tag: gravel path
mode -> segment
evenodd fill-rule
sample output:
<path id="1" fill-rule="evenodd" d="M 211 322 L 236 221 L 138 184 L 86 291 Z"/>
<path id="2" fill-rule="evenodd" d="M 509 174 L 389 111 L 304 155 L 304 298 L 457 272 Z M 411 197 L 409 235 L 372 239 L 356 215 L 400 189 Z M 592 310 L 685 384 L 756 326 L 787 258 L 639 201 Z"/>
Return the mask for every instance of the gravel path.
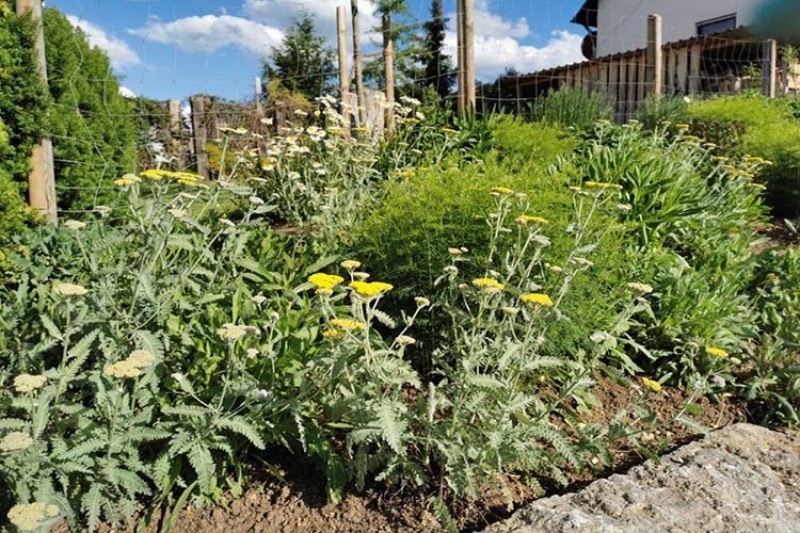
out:
<path id="1" fill-rule="evenodd" d="M 800 533 L 800 432 L 781 433 L 748 424 L 734 424 L 661 458 L 659 462 L 648 461 L 624 474 L 597 481 L 577 493 L 541 499 L 519 510 L 510 519 L 487 528 L 485 533 L 558 533 L 659 533 L 663 532 L 752 533 Z"/>

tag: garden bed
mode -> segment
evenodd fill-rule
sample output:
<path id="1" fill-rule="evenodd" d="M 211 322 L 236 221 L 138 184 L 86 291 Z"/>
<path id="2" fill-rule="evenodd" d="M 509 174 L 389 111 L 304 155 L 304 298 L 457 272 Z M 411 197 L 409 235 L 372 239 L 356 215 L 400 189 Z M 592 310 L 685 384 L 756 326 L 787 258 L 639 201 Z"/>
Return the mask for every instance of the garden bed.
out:
<path id="1" fill-rule="evenodd" d="M 348 492 L 340 504 L 329 503 L 323 486 L 318 481 L 321 474 L 303 467 L 284 452 L 278 452 L 274 469 L 257 471 L 252 482 L 239 497 L 227 494 L 219 505 L 200 508 L 184 508 L 174 522 L 173 533 L 228 533 L 234 531 L 250 531 L 262 533 L 280 533 L 291 531 L 338 533 L 352 532 L 375 533 L 434 531 L 445 531 L 436 509 L 437 494 L 417 492 L 409 489 L 371 487 L 362 493 Z M 572 473 L 569 486 L 562 486 L 551 480 L 540 480 L 546 492 L 538 495 L 518 478 L 507 478 L 509 493 L 487 493 L 483 499 L 471 501 L 448 498 L 447 505 L 459 531 L 478 531 L 488 525 L 507 518 L 512 512 L 506 505 L 506 497 L 511 494 L 516 509 L 539 498 L 576 491 L 594 481 L 643 463 L 648 457 L 641 452 L 626 446 L 613 448 L 613 464 L 598 465 L 596 472 Z M 632 396 L 638 394 L 637 389 L 622 386 L 607 378 L 598 378 L 598 386 L 592 391 L 603 403 L 602 408 L 592 410 L 587 422 L 606 423 L 630 404 Z M 747 420 L 746 408 L 741 402 L 729 398 L 716 404 L 704 398 L 698 402 L 703 411 L 691 419 L 711 431 Z M 643 434 L 643 439 L 662 455 L 704 435 L 698 429 L 673 421 Z M 645 405 L 657 413 L 660 420 L 673 420 L 688 400 L 685 391 L 665 386 L 660 394 L 647 394 Z M 169 517 L 167 512 L 154 517 L 154 523 L 146 531 L 155 532 Z"/>

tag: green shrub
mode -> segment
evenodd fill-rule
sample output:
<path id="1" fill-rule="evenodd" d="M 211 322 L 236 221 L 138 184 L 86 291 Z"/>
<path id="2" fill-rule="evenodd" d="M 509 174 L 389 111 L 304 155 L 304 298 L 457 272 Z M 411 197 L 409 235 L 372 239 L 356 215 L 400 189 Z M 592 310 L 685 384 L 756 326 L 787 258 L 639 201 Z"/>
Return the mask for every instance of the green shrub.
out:
<path id="1" fill-rule="evenodd" d="M 759 319 L 759 341 L 754 356 L 754 364 L 744 376 L 742 387 L 744 396 L 756 405 L 759 417 L 769 422 L 794 425 L 800 424 L 800 312 L 800 291 L 800 248 L 796 245 L 772 248 L 760 254 L 758 269 L 753 281 L 752 292 Z"/>
<path id="2" fill-rule="evenodd" d="M 764 218 L 758 190 L 750 180 L 759 167 L 752 162 L 718 161 L 710 150 L 691 137 L 674 138 L 666 133 L 643 134 L 640 125 L 617 126 L 606 124 L 589 133 L 565 171 L 592 181 L 609 181 L 623 186 L 623 196 L 629 207 L 622 215 L 626 228 L 626 257 L 624 272 L 627 279 L 653 285 L 652 316 L 632 329 L 642 350 L 637 359 L 640 365 L 685 380 L 708 371 L 710 362 L 701 354 L 703 347 L 718 346 L 734 351 L 742 351 L 754 332 L 754 316 L 747 290 L 755 265 L 750 246 L 756 239 L 756 227 Z"/>
<path id="3" fill-rule="evenodd" d="M 766 159 L 771 163 L 761 169 L 757 178 L 767 186 L 767 201 L 777 216 L 792 217 L 800 215 L 800 122 L 792 114 L 791 99 L 769 99 L 759 96 L 718 98 L 700 102 L 691 106 L 691 116 L 696 122 L 699 134 L 714 130 L 713 124 L 741 124 L 744 129 L 741 135 L 730 137 L 724 132 L 709 136 L 709 140 L 723 143 L 727 153 L 734 156 L 749 155 Z"/>
<path id="4" fill-rule="evenodd" d="M 352 255 L 363 261 L 373 273 L 396 284 L 400 289 L 391 297 L 394 308 L 407 306 L 410 297 L 431 292 L 435 281 L 449 263 L 447 249 L 465 248 L 470 251 L 463 258 L 470 258 L 463 266 L 465 276 L 480 276 L 486 268 L 488 244 L 492 235 L 485 222 L 485 215 L 493 205 L 492 188 L 500 186 L 528 195 L 531 205 L 531 214 L 547 218 L 553 231 L 564 232 L 572 221 L 573 195 L 567 187 L 572 183 L 566 176 L 552 173 L 550 168 L 560 156 L 568 156 L 575 142 L 560 129 L 511 119 L 502 119 L 492 128 L 494 150 L 485 154 L 480 163 L 467 164 L 458 156 L 448 158 L 441 167 L 422 167 L 401 181 L 390 182 L 385 186 L 381 203 L 354 232 Z M 606 320 L 613 305 L 605 291 L 618 270 L 609 266 L 620 260 L 615 251 L 620 247 L 612 230 L 600 236 L 605 254 L 596 258 L 598 277 L 594 279 L 583 277 L 575 282 L 562 309 L 575 320 L 558 324 L 561 345 L 553 349 L 562 353 L 574 352 L 587 342 L 588 336 Z M 565 238 L 555 242 L 547 257 L 554 267 L 564 266 L 573 245 Z M 440 322 L 425 322 L 425 337 L 438 337 L 447 327 Z M 599 216 L 594 232 L 614 227 L 611 219 Z M 501 256 L 509 250 L 501 249 Z"/>
<path id="5" fill-rule="evenodd" d="M 657 98 L 650 96 L 646 98 L 637 112 L 636 117 L 643 126 L 645 130 L 653 131 L 659 126 L 668 128 L 674 130 L 677 124 L 684 122 L 687 118 L 689 107 L 689 101 L 682 96 L 674 95 L 668 95 Z"/>
<path id="6" fill-rule="evenodd" d="M 570 87 L 566 86 L 556 90 L 549 90 L 545 97 L 531 105 L 531 116 L 534 121 L 542 121 L 550 124 L 583 129 L 591 126 L 599 120 L 611 120 L 614 116 L 614 101 L 612 97 L 602 92 L 596 91 L 587 96 L 580 87 Z"/>

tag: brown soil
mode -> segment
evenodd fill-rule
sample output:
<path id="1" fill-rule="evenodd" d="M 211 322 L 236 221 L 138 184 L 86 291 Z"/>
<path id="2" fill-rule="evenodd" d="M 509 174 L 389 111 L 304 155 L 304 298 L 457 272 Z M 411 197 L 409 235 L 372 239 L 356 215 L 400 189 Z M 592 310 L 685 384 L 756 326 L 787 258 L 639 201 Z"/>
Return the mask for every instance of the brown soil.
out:
<path id="1" fill-rule="evenodd" d="M 276 460 L 281 466 L 270 475 L 264 474 L 262 482 L 253 482 L 242 496 L 227 496 L 222 504 L 212 507 L 183 509 L 175 521 L 173 533 L 228 533 L 249 532 L 272 533 L 296 532 L 321 533 L 355 532 L 364 533 L 400 533 L 445 531 L 434 512 L 437 494 L 374 488 L 358 494 L 350 492 L 339 505 L 328 503 L 318 472 L 305 470 L 287 458 Z M 684 391 L 665 387 L 661 393 L 646 393 L 636 385 L 625 387 L 601 376 L 593 392 L 603 404 L 584 416 L 586 422 L 604 424 L 635 401 L 655 411 L 661 421 L 672 420 L 687 401 Z M 520 479 L 509 478 L 506 493 L 487 493 L 478 501 L 447 501 L 451 516 L 461 531 L 476 531 L 511 514 L 505 502 L 510 494 L 516 508 L 540 497 Z M 642 463 L 647 457 L 624 441 L 612 451 L 612 465 L 598 465 L 594 472 L 575 473 L 565 488 L 545 479 L 540 480 L 548 496 L 575 490 L 594 480 Z M 642 427 L 641 441 L 653 450 L 662 453 L 699 436 L 701 432 L 678 422 L 666 422 L 652 427 Z M 702 412 L 690 418 L 700 425 L 713 429 L 746 420 L 746 412 L 742 405 L 727 400 L 717 403 L 702 399 L 694 403 L 702 407 Z M 146 531 L 155 533 L 166 517 L 160 515 Z M 628 419 L 635 424 L 641 424 L 634 414 Z"/>

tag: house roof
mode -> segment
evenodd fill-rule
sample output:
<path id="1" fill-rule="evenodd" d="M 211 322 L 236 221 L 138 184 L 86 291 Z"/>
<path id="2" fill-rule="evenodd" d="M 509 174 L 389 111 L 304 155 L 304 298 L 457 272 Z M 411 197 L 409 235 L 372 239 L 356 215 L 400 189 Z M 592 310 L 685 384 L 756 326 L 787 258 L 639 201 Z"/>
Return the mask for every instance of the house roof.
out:
<path id="1" fill-rule="evenodd" d="M 596 28 L 598 24 L 598 8 L 599 0 L 585 0 L 585 2 L 570 22 L 582 25 L 587 28 L 592 27 Z"/>

